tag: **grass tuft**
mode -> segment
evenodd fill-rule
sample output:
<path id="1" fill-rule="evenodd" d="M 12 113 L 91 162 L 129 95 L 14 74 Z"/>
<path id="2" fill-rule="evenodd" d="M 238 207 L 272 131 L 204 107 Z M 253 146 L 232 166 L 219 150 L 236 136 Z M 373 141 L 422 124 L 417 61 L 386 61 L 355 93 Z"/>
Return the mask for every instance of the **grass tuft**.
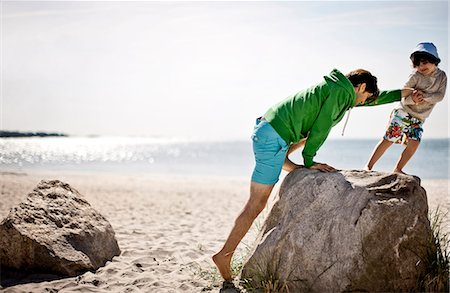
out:
<path id="1" fill-rule="evenodd" d="M 282 265 L 279 258 L 277 258 L 272 255 L 267 254 L 260 259 L 260 263 L 256 263 L 252 269 L 251 273 L 252 277 L 249 279 L 241 279 L 241 286 L 248 292 L 280 293 L 290 293 L 289 289 L 288 282 L 282 278 L 280 273 L 281 271 Z"/>
<path id="2" fill-rule="evenodd" d="M 425 268 L 424 273 L 419 276 L 418 283 L 418 291 L 423 292 L 449 292 L 449 279 L 450 257 L 450 238 L 449 231 L 445 229 L 445 223 L 448 223 L 448 212 L 442 212 L 439 207 L 437 209 L 429 214 L 429 218 L 432 231 L 432 235 L 430 235 L 425 252 L 424 257 L 421 257 L 421 261 Z"/>

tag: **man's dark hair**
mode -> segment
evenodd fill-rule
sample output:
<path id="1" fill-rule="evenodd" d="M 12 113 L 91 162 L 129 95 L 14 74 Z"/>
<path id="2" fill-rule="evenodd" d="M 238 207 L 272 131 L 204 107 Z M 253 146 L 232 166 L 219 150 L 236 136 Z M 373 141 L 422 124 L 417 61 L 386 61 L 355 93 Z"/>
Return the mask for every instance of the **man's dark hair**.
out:
<path id="1" fill-rule="evenodd" d="M 378 97 L 379 93 L 379 90 L 377 84 L 377 78 L 370 73 L 369 71 L 362 69 L 357 69 L 347 74 L 346 76 L 350 81 L 354 87 L 355 87 L 363 83 L 367 84 L 366 85 L 366 91 L 372 94 L 372 97 L 369 99 L 374 99 Z"/>
<path id="2" fill-rule="evenodd" d="M 440 62 L 440 60 L 431 54 L 424 52 L 418 51 L 420 52 L 415 52 L 411 54 L 410 58 L 413 64 L 414 68 L 419 66 L 421 61 L 426 61 L 433 64 L 438 65 Z"/>

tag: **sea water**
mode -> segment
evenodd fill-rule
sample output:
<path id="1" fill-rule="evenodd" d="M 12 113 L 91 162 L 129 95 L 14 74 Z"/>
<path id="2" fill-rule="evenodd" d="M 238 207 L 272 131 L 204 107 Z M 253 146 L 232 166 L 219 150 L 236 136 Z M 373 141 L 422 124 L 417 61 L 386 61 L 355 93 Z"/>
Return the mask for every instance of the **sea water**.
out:
<path id="1" fill-rule="evenodd" d="M 56 171 L 135 173 L 149 173 L 187 175 L 206 175 L 250 177 L 254 165 L 251 141 L 196 141 L 173 139 L 133 137 L 50 137 L 42 138 L 33 137 L 29 138 L 0 138 L 0 171 L 8 172 Z M 315 161 L 329 164 L 338 169 L 362 169 L 370 156 L 378 140 L 366 139 L 328 139 L 318 152 Z M 421 144 L 418 150 L 404 170 L 405 172 L 416 175 L 424 179 L 441 179 L 449 177 L 449 139 L 425 139 Z M 393 145 L 383 156 L 373 169 L 383 171 L 391 171 L 399 157 L 404 147 L 400 145 Z M 296 163 L 302 164 L 301 151 L 292 153 L 290 157 Z"/>

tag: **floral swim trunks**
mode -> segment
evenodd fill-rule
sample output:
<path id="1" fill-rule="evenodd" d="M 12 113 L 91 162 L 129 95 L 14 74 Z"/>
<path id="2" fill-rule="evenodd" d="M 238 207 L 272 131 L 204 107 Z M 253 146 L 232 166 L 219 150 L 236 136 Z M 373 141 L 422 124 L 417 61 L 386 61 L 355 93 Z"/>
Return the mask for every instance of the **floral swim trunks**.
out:
<path id="1" fill-rule="evenodd" d="M 423 121 L 413 117 L 402 109 L 394 109 L 391 114 L 388 128 L 383 138 L 394 143 L 402 144 L 406 144 L 409 139 L 415 140 L 420 142 L 422 136 L 423 130 Z"/>

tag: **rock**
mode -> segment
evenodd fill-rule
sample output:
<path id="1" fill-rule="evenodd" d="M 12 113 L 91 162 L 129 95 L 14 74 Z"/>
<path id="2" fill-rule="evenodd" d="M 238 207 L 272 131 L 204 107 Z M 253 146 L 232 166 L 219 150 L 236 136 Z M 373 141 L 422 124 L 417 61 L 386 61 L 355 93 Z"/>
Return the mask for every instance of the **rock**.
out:
<path id="1" fill-rule="evenodd" d="M 12 208 L 9 214 L 0 224 L 0 262 L 2 271 L 14 270 L 35 273 L 49 273 L 64 276 L 75 276 L 89 270 L 96 270 L 114 257 L 120 254 L 120 250 L 112 228 L 108 221 L 89 205 L 79 192 L 67 184 L 55 179 L 54 181 L 41 181 L 36 187 L 19 206 Z"/>
<path id="2" fill-rule="evenodd" d="M 243 268 L 241 278 L 247 280 L 254 289 L 266 286 L 287 286 L 290 292 L 372 292 L 376 291 L 393 292 L 414 290 L 419 275 L 424 268 L 420 258 L 431 234 L 426 193 L 420 185 L 419 179 L 412 176 L 365 171 L 342 171 L 334 173 L 327 173 L 306 169 L 299 169 L 287 175 L 280 189 L 278 197 L 265 221 L 253 252 Z"/>

